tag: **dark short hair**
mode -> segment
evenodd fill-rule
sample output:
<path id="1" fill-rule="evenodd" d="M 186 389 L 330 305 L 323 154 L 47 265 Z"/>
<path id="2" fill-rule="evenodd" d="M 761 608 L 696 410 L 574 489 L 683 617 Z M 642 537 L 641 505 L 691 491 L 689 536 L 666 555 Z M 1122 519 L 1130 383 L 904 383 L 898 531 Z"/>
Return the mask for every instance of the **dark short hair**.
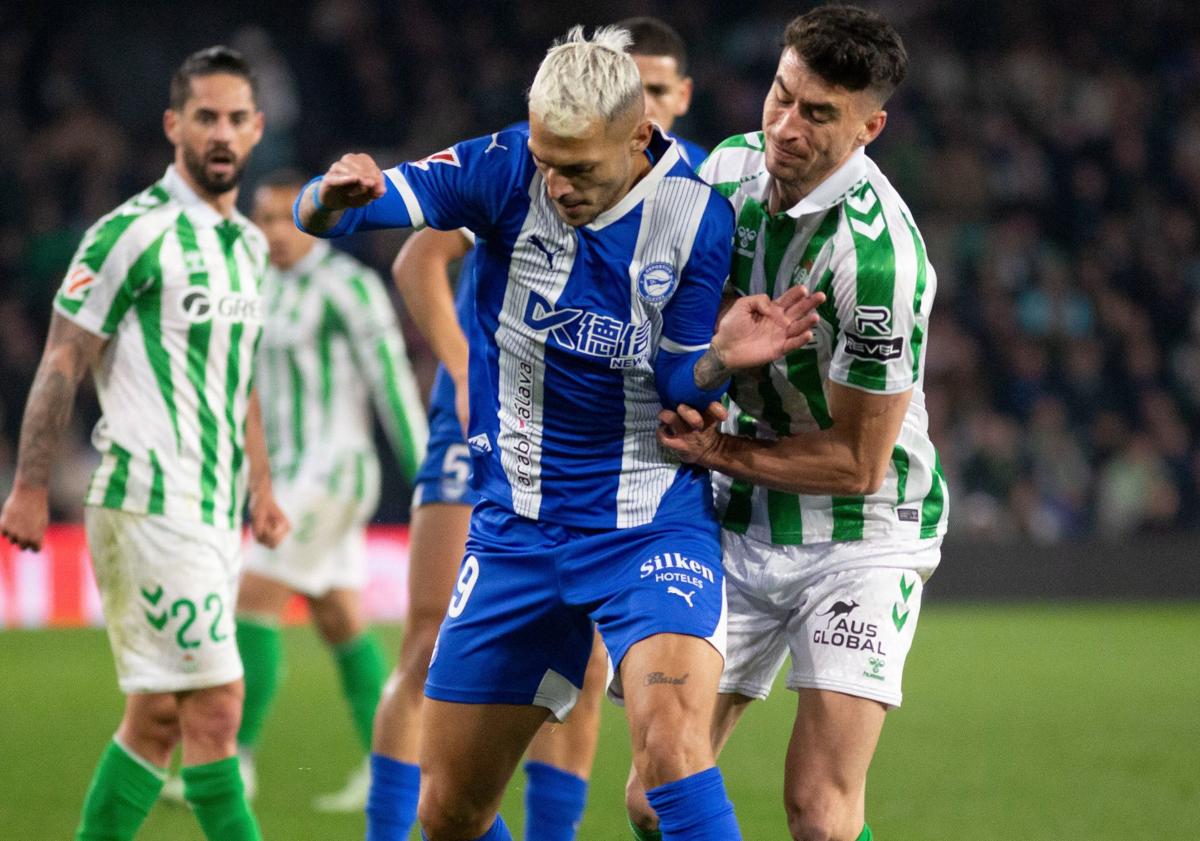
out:
<path id="1" fill-rule="evenodd" d="M 298 190 L 310 180 L 310 176 L 306 175 L 297 169 L 288 167 L 273 170 L 257 181 L 256 187 L 263 188 L 281 189 L 290 188 Z"/>
<path id="2" fill-rule="evenodd" d="M 815 73 L 827 82 L 854 91 L 870 89 L 877 94 L 881 102 L 885 101 L 905 77 L 907 70 L 907 54 L 900 36 L 893 26 L 880 15 L 855 6 L 840 4 L 830 4 L 813 9 L 790 22 L 785 30 L 784 47 L 793 49 Z"/>
<path id="3" fill-rule="evenodd" d="M 687 63 L 687 53 L 684 41 L 674 29 L 661 19 L 649 16 L 637 16 L 622 20 L 616 25 L 629 31 L 634 39 L 629 51 L 632 55 L 661 56 L 675 58 L 678 72 L 681 76 L 686 75 Z"/>
<path id="4" fill-rule="evenodd" d="M 170 88 L 170 108 L 176 111 L 182 111 L 191 93 L 191 80 L 196 77 L 218 74 L 227 74 L 241 77 L 249 83 L 253 98 L 257 100 L 258 88 L 257 79 L 249 64 L 239 52 L 228 47 L 218 45 L 197 51 L 186 58 L 171 79 Z"/>

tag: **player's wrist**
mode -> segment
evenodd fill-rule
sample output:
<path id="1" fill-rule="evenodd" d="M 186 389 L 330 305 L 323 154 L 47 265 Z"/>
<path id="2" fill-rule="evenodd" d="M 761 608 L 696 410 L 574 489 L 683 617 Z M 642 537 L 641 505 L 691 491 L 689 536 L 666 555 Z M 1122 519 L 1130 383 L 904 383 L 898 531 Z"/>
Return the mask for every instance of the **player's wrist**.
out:
<path id="1" fill-rule="evenodd" d="M 10 495 L 19 496 L 30 502 L 43 501 L 48 501 L 49 489 L 47 482 L 32 481 L 18 473 L 14 479 Z"/>

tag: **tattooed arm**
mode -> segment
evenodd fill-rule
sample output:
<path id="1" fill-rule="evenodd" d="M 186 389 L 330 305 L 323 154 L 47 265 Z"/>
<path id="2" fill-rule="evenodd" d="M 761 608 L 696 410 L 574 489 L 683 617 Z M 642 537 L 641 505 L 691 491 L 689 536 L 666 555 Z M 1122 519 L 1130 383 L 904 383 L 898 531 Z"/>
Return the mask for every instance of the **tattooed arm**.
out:
<path id="1" fill-rule="evenodd" d="M 0 512 L 0 534 L 23 549 L 40 549 L 49 518 L 48 490 L 53 458 L 57 452 L 62 434 L 71 419 L 76 391 L 83 376 L 98 361 L 107 342 L 106 338 L 90 333 L 56 312 L 52 317 L 49 334 L 27 402 L 21 428 L 16 471 L 12 492 Z"/>

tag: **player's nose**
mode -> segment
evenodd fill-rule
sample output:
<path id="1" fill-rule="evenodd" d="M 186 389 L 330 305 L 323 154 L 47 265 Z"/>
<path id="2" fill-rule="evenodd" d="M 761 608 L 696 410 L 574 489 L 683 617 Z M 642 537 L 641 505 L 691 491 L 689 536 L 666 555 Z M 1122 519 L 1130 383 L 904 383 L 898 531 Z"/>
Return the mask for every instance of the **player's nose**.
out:
<path id="1" fill-rule="evenodd" d="M 552 200 L 560 200 L 569 194 L 572 190 L 572 186 L 569 180 L 552 169 L 546 172 L 545 178 L 547 193 Z"/>

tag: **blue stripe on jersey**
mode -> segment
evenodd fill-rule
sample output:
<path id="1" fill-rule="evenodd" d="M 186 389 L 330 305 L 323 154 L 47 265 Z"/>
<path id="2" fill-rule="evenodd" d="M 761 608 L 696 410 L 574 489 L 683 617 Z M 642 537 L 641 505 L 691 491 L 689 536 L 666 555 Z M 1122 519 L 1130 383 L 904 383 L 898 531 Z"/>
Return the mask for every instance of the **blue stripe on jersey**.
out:
<path id="1" fill-rule="evenodd" d="M 648 155 L 655 164 L 626 197 L 587 226 L 572 229 L 555 214 L 527 147 L 527 130 L 512 130 L 465 142 L 425 159 L 387 170 L 387 195 L 340 220 L 339 232 L 424 222 L 438 229 L 470 228 L 477 235 L 474 312 L 465 327 L 472 350 L 470 372 L 473 487 L 521 516 L 586 527 L 627 527 L 649 522 L 657 516 L 706 517 L 711 510 L 707 479 L 698 471 L 667 462 L 654 436 L 662 400 L 704 406 L 711 395 L 696 390 L 688 366 L 709 342 L 732 249 L 733 213 L 728 203 L 694 174 L 677 149 L 656 131 Z M 672 352 L 659 352 L 663 340 Z"/>

